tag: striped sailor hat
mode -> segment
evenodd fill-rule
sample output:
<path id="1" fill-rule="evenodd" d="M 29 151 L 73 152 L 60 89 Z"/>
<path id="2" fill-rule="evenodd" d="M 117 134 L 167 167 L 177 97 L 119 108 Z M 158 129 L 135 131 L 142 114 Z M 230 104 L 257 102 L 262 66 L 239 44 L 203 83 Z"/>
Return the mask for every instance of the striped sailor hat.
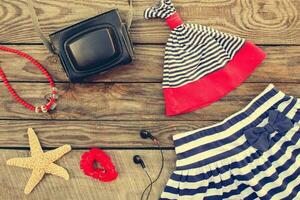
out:
<path id="1" fill-rule="evenodd" d="M 155 18 L 161 18 L 166 20 L 166 22 L 171 29 L 171 33 L 166 45 L 165 52 L 163 76 L 163 93 L 165 98 L 166 110 L 166 115 L 170 116 L 180 114 L 187 113 L 206 106 L 222 98 L 245 81 L 264 59 L 266 55 L 262 50 L 249 41 L 230 34 L 221 32 L 212 28 L 206 26 L 195 24 L 187 24 L 183 23 L 175 8 L 170 0 L 160 0 L 152 7 L 145 10 L 144 16 L 146 19 Z"/>

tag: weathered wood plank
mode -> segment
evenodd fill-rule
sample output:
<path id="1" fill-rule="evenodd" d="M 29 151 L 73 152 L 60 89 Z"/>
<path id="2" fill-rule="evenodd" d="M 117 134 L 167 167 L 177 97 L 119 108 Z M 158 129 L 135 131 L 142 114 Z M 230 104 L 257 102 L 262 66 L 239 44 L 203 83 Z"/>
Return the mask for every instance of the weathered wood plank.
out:
<path id="1" fill-rule="evenodd" d="M 85 81 L 88 82 L 161 82 L 162 78 L 164 46 L 158 45 L 135 45 L 136 55 L 136 59 L 132 64 L 116 68 L 111 71 L 101 75 L 97 75 Z M 300 82 L 300 76 L 296 76 L 300 73 L 300 48 L 296 46 L 270 46 L 268 47 L 262 47 L 267 54 L 267 58 L 264 62 L 247 81 L 248 82 Z M 13 54 L 9 54 L 5 52 L 0 51 L 0 65 L 4 70 L 10 81 L 46 81 L 45 77 L 31 63 L 24 59 L 17 57 Z M 69 81 L 68 80 L 57 57 L 49 55 L 43 46 L 37 45 L 31 46 L 20 45 L 12 47 L 27 52 L 41 62 L 49 71 L 52 74 L 56 81 L 63 82 Z"/>
<path id="2" fill-rule="evenodd" d="M 0 147 L 28 147 L 27 130 L 29 127 L 33 127 L 38 134 L 41 142 L 44 147 L 56 147 L 68 143 L 77 148 L 93 147 L 125 148 L 133 148 L 140 147 L 144 148 L 149 147 L 156 147 L 151 140 L 145 140 L 140 138 L 139 132 L 143 129 L 150 130 L 154 136 L 158 138 L 162 147 L 173 147 L 172 135 L 205 127 L 213 124 L 217 122 L 211 121 L 159 121 L 104 121 L 42 121 L 36 120 L 32 121 L 6 120 L 0 120 Z"/>
<path id="3" fill-rule="evenodd" d="M 122 84 L 103 83 L 93 84 L 74 84 L 62 83 L 57 85 L 61 96 L 58 105 L 57 111 L 52 114 L 36 114 L 31 111 L 24 108 L 13 100 L 10 94 L 5 90 L 3 85 L 0 86 L 0 90 L 3 91 L 0 95 L 0 119 L 47 119 L 70 120 L 129 120 L 133 121 L 142 120 L 214 120 L 221 120 L 233 113 L 239 110 L 246 105 L 268 85 L 267 83 L 245 83 L 236 90 L 222 100 L 217 102 L 212 105 L 189 114 L 173 117 L 168 117 L 164 116 L 164 102 L 161 90 L 161 85 L 156 83 Z M 23 83 L 12 84 L 22 97 L 33 103 L 40 104 L 43 97 L 48 90 L 48 84 L 44 83 L 37 84 Z M 279 83 L 275 85 L 289 95 L 300 97 L 300 89 L 299 84 L 293 84 Z"/>
<path id="4" fill-rule="evenodd" d="M 180 13 L 184 21 L 211 26 L 220 30 L 241 36 L 260 44 L 300 44 L 300 20 L 299 16 L 300 4 L 299 0 L 263 0 L 240 0 L 220 1 L 221 0 L 199 1 L 173 0 Z M 35 5 L 37 9 L 42 29 L 47 34 L 53 32 L 66 26 L 108 10 L 114 8 L 119 8 L 122 16 L 125 20 L 129 8 L 127 0 L 111 0 L 107 1 L 101 0 L 97 1 L 89 0 L 84 1 L 78 0 L 55 1 L 39 0 Z M 0 13 L 4 13 L 0 17 L 0 42 L 10 43 L 35 42 L 41 42 L 32 26 L 25 0 L 1 0 Z M 153 4 L 153 0 L 134 0 L 134 19 L 132 29 L 131 28 L 133 42 L 138 43 L 165 43 L 168 36 L 169 32 L 163 21 L 157 20 L 143 20 L 143 10 Z"/>
<path id="5" fill-rule="evenodd" d="M 181 0 L 173 0 L 173 1 L 183 20 L 188 23 L 195 23 L 213 27 L 219 30 L 237 35 L 253 41 L 258 44 L 299 44 L 299 40 L 300 30 L 300 22 L 299 17 L 300 2 L 297 0 L 289 0 L 285 1 L 279 0 L 228 0 L 230 1 L 218 0 L 191 1 Z M 137 16 L 132 30 L 133 34 L 133 40 L 149 43 L 157 42 L 160 43 L 165 43 L 170 31 L 163 22 L 157 22 L 160 20 L 144 20 L 142 16 L 143 16 L 144 9 L 152 5 L 151 1 L 146 0 L 137 1 Z"/>
<path id="6" fill-rule="evenodd" d="M 84 175 L 79 167 L 80 157 L 83 152 L 74 150 L 60 159 L 57 163 L 68 170 L 70 176 L 70 180 L 66 181 L 61 178 L 54 176 L 46 176 L 33 191 L 32 193 L 27 196 L 23 193 L 24 188 L 31 174 L 30 170 L 5 165 L 7 160 L 14 157 L 25 157 L 30 155 L 28 151 L 5 150 L 1 150 L 0 163 L 0 179 L 2 184 L 0 185 L 1 199 L 72 199 L 76 200 L 87 199 L 91 200 L 96 199 L 115 200 L 138 200 L 143 190 L 148 185 L 148 180 L 141 167 L 134 164 L 131 158 L 137 154 L 141 155 L 145 163 L 150 174 L 154 178 L 157 174 L 160 167 L 160 155 L 159 151 L 149 150 L 145 151 L 141 150 L 121 150 L 115 150 L 107 151 L 115 164 L 120 176 L 116 181 L 109 183 L 104 183 L 94 180 Z M 166 160 L 164 169 L 161 177 L 158 182 L 154 184 L 152 193 L 149 199 L 158 199 L 174 167 L 175 161 L 175 156 L 173 151 L 164 151 Z"/>

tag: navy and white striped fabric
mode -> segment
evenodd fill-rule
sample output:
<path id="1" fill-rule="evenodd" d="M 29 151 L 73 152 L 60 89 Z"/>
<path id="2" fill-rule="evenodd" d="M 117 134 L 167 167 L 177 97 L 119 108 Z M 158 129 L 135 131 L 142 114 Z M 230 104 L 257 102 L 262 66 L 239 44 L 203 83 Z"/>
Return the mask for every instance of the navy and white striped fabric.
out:
<path id="1" fill-rule="evenodd" d="M 212 28 L 206 26 L 191 24 L 183 24 L 172 30 L 165 49 L 165 56 L 163 76 L 163 88 L 176 88 L 198 80 L 206 75 L 224 67 L 234 56 L 239 49 L 243 46 L 245 40 L 239 37 L 218 31 Z M 170 0 L 160 0 L 156 5 L 146 10 L 144 16 L 146 19 L 155 18 L 161 18 L 166 19 L 177 11 Z"/>
<path id="2" fill-rule="evenodd" d="M 269 85 L 266 89 L 241 111 L 231 116 L 220 123 L 209 127 L 173 136 L 177 158 L 176 168 L 167 184 L 164 191 L 161 196 L 161 200 L 172 199 L 221 200 L 227 199 L 234 200 L 239 200 L 243 199 L 248 200 L 259 199 L 263 200 L 300 199 L 300 122 L 300 99 L 289 96 Z M 281 113 L 292 122 L 292 127 L 284 133 L 276 131 L 270 134 L 270 146 L 265 152 L 253 147 L 245 137 L 245 131 L 255 127 L 263 127 L 267 125 L 270 111 L 275 111 Z"/>
<path id="3" fill-rule="evenodd" d="M 144 15 L 145 19 L 158 18 L 166 19 L 167 18 L 176 12 L 176 10 L 171 0 L 159 0 L 154 6 L 148 9 L 146 9 Z"/>

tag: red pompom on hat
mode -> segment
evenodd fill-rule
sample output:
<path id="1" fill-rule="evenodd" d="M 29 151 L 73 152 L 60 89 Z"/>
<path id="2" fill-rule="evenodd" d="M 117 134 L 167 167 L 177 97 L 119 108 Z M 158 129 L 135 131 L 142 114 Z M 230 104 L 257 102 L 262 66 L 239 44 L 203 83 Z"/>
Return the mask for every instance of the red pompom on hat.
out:
<path id="1" fill-rule="evenodd" d="M 146 19 L 155 18 L 164 18 L 172 31 L 166 45 L 163 75 L 163 93 L 165 98 L 166 114 L 170 116 L 180 114 L 187 113 L 206 106 L 222 98 L 237 87 L 247 79 L 262 62 L 265 59 L 266 55 L 262 50 L 249 41 L 236 36 L 218 31 L 209 27 L 195 24 L 184 24 L 172 3 L 171 0 L 160 0 L 156 5 L 146 10 L 144 16 Z"/>

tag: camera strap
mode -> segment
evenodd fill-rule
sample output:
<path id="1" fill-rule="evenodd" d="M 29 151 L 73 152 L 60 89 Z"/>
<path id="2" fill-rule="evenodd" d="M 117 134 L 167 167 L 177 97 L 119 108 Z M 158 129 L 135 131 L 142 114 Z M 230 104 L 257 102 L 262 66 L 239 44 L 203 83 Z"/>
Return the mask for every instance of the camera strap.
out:
<path id="1" fill-rule="evenodd" d="M 38 35 L 42 41 L 44 45 L 48 50 L 51 54 L 55 54 L 54 51 L 52 44 L 48 38 L 44 35 L 40 27 L 39 21 L 34 6 L 33 0 L 27 0 L 27 2 L 30 14 L 34 28 Z M 129 30 L 131 26 L 133 18 L 133 0 L 128 0 L 129 4 L 129 10 L 127 16 L 127 30 Z"/>
<path id="2" fill-rule="evenodd" d="M 28 4 L 28 6 L 30 14 L 34 28 L 37 33 L 42 41 L 44 45 L 48 50 L 51 54 L 54 54 L 54 51 L 51 43 L 42 32 L 40 27 L 37 15 L 33 4 L 32 0 L 27 0 Z"/>

